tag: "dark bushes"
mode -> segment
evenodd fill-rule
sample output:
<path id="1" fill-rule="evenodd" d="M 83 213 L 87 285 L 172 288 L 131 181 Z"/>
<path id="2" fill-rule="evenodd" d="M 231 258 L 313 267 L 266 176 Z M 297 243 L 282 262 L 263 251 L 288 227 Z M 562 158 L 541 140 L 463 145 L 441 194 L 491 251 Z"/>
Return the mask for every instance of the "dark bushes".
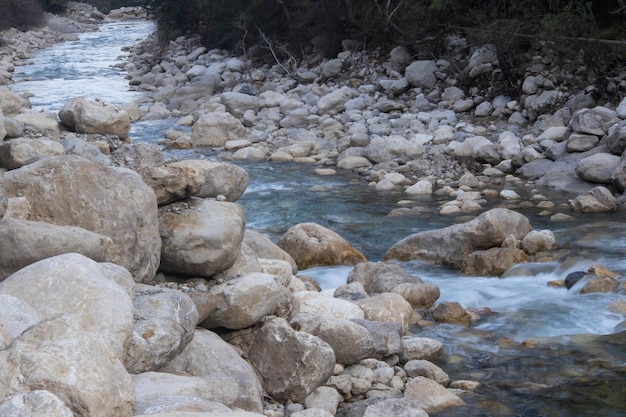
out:
<path id="1" fill-rule="evenodd" d="M 2 0 L 0 3 L 0 29 L 7 29 L 13 27 L 19 29 L 26 29 L 42 25 L 45 21 L 45 14 L 38 0 Z"/>

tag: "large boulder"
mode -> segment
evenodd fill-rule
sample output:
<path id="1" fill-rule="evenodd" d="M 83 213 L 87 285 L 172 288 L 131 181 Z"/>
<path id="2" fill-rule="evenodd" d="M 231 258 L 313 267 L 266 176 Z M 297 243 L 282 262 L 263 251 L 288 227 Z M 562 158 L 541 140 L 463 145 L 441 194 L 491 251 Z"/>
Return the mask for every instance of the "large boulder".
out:
<path id="1" fill-rule="evenodd" d="M 291 256 L 272 241 L 270 238 L 255 230 L 250 229 L 246 229 L 243 242 L 253 251 L 257 258 L 281 260 L 289 263 L 293 274 L 297 274 L 298 270 L 297 265 Z"/>
<path id="2" fill-rule="evenodd" d="M 407 272 L 399 265 L 393 263 L 383 262 L 363 262 L 358 264 L 352 269 L 347 278 L 347 283 L 360 282 L 368 294 L 375 293 L 390 292 L 400 284 L 407 283 L 422 284 L 423 282 L 419 277 L 412 275 Z"/>
<path id="3" fill-rule="evenodd" d="M 395 259 L 406 261 L 414 259 L 421 259 L 460 269 L 463 267 L 466 256 L 473 252 L 501 246 L 505 239 L 511 235 L 521 241 L 531 230 L 530 221 L 523 215 L 511 210 L 502 208 L 496 208 L 483 213 L 473 220 L 465 223 L 452 225 L 442 229 L 419 232 L 411 235 L 394 244 L 384 255 L 384 260 Z"/>
<path id="4" fill-rule="evenodd" d="M 187 375 L 178 375 L 162 372 L 148 372 L 132 376 L 136 400 L 135 415 L 183 412 L 217 412 L 230 413 L 230 408 L 213 400 L 211 395 L 212 384 L 201 378 Z"/>
<path id="5" fill-rule="evenodd" d="M 77 331 L 96 336 L 107 345 L 108 349 L 120 359 L 124 359 L 127 342 L 132 332 L 133 322 L 133 306 L 132 301 L 125 288 L 119 285 L 111 276 L 112 270 L 105 266 L 81 255 L 70 253 L 42 260 L 18 271 L 0 283 L 0 293 L 20 298 L 33 307 L 42 319 L 47 319 L 62 315 L 72 318 Z M 125 280 L 133 282 L 129 274 Z"/>
<path id="6" fill-rule="evenodd" d="M 138 284 L 135 288 L 133 304 L 134 308 L 134 324 L 132 336 L 124 362 L 129 372 L 134 373 L 148 372 L 159 368 L 179 354 L 193 338 L 195 328 L 198 321 L 198 313 L 194 303 L 187 295 L 174 289 Z"/>
<path id="7" fill-rule="evenodd" d="M 293 257 L 299 269 L 305 269 L 314 266 L 342 265 L 354 265 L 360 262 L 366 261 L 366 257 L 337 233 L 318 224 L 314 223 L 301 223 L 290 228 L 279 240 L 278 246 Z"/>
<path id="8" fill-rule="evenodd" d="M 262 389 L 254 369 L 238 355 L 234 348 L 213 332 L 203 329 L 197 329 L 193 339 L 179 355 L 159 370 L 163 372 L 178 374 L 186 374 L 204 379 L 209 385 L 204 393 L 203 398 L 221 403 L 230 407 L 234 407 L 253 412 L 261 413 L 263 409 L 263 394 Z M 281 358 L 277 362 L 285 359 Z"/>
<path id="9" fill-rule="evenodd" d="M 194 124 L 192 128 L 191 142 L 191 146 L 221 147 L 225 145 L 227 141 L 241 139 L 245 138 L 246 134 L 246 130 L 239 120 L 231 114 L 227 112 L 213 112 L 211 113 L 203 113 L 200 117 Z"/>
<path id="10" fill-rule="evenodd" d="M 117 249 L 113 261 L 128 269 L 139 283 L 153 278 L 159 263 L 161 242 L 159 237 L 157 204 L 153 191 L 143 182 L 138 174 L 122 168 L 105 167 L 80 157 L 70 155 L 49 157 L 15 170 L 6 173 L 1 187 L 7 197 L 25 197 L 31 205 L 27 220 L 44 222 L 65 226 L 76 226 L 109 237 Z"/>
<path id="11" fill-rule="evenodd" d="M 60 140 L 60 129 L 55 115 L 42 112 L 26 112 L 18 114 L 14 118 L 15 120 L 23 125 L 25 129 L 35 135 L 40 135 L 52 140 Z"/>
<path id="12" fill-rule="evenodd" d="M 205 160 L 196 159 L 194 160 L 184 160 L 170 163 L 169 166 L 177 168 L 186 168 L 200 173 L 204 176 L 204 180 L 201 184 L 199 190 L 192 195 L 203 198 L 214 198 L 222 195 L 228 201 L 236 201 L 245 191 L 248 185 L 249 178 L 247 172 L 242 168 L 237 165 Z"/>
<path id="13" fill-rule="evenodd" d="M 169 206 L 164 206 L 164 213 L 160 218 L 160 232 L 163 243 L 161 261 L 161 270 L 168 272 L 209 277 L 232 266 L 238 256 L 243 239 L 245 228 L 245 220 L 242 208 L 238 204 L 204 199 L 192 199 L 184 202 L 184 206 L 179 210 L 168 211 Z"/>
<path id="14" fill-rule="evenodd" d="M 274 312 L 287 296 L 288 290 L 282 286 L 277 277 L 273 275 L 261 273 L 252 273 L 230 280 L 223 284 L 219 284 L 211 288 L 210 293 L 216 301 L 217 308 L 207 319 L 202 322 L 202 327 L 211 328 L 224 327 L 230 329 L 241 329 L 253 326 L 264 317 Z"/>
<path id="15" fill-rule="evenodd" d="M 576 167 L 576 173 L 583 180 L 595 183 L 606 184 L 611 184 L 614 174 L 620 163 L 621 159 L 619 156 L 608 153 L 596 153 L 581 160 Z"/>
<path id="16" fill-rule="evenodd" d="M 0 235 L 7 237 L 0 240 L 0 281 L 17 271 L 35 262 L 55 256 L 67 253 L 79 253 L 99 262 L 112 261 L 116 260 L 117 249 L 109 237 L 76 226 L 61 226 L 43 222 L 36 222 L 8 217 L 0 221 Z"/>
<path id="17" fill-rule="evenodd" d="M 0 144 L 0 168 L 15 169 L 34 162 L 47 156 L 62 155 L 65 153 L 64 147 L 57 141 L 46 139 L 29 139 L 21 138 L 19 139 L 13 139 Z"/>
<path id="18" fill-rule="evenodd" d="M 265 322 L 262 326 L 254 331 L 254 337 L 252 347 L 248 354 L 250 361 L 261 377 L 263 388 L 271 398 L 281 401 L 288 401 L 301 402 L 315 389 L 325 383 L 332 374 L 335 364 L 335 354 L 331 347 L 321 339 L 307 333 L 294 331 L 285 319 L 275 318 Z"/>
<path id="19" fill-rule="evenodd" d="M 115 135 L 122 139 L 126 139 L 130 130 L 130 116 L 126 111 L 97 98 L 82 96 L 84 97 L 75 97 L 68 102 L 59 113 L 59 118 L 64 125 L 71 130 L 79 133 L 96 134 L 104 135 L 109 134 Z"/>
<path id="20" fill-rule="evenodd" d="M 135 400 L 131 379 L 118 357 L 111 348 L 111 344 L 99 337 L 97 333 L 83 331 L 84 326 L 74 323 L 75 315 L 70 316 L 58 315 L 30 328 L 0 352 L 0 398 L 4 398 L 20 393 L 36 390 L 47 390 L 59 398 L 73 412 L 74 416 L 89 417 L 133 416 Z"/>

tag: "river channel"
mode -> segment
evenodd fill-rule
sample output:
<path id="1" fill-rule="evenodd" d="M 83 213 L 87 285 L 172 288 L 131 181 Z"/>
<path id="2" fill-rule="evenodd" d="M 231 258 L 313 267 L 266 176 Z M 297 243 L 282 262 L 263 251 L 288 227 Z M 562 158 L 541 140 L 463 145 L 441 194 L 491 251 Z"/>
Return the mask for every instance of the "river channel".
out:
<path id="1" fill-rule="evenodd" d="M 626 224 L 620 215 L 584 215 L 567 222 L 551 222 L 533 209 L 518 210 L 529 217 L 534 229 L 552 229 L 560 246 L 567 248 L 581 260 L 569 270 L 548 263 L 541 270 L 505 279 L 461 276 L 455 271 L 418 262 L 402 264 L 408 271 L 441 288 L 441 301 L 456 301 L 467 308 L 487 308 L 494 312 L 468 328 L 450 325 L 437 325 L 425 330 L 415 329 L 416 334 L 442 341 L 446 353 L 438 364 L 454 379 L 473 379 L 482 384 L 475 394 L 465 398 L 467 406 L 445 411 L 435 416 L 528 416 L 626 416 L 626 332 L 613 334 L 625 317 L 608 311 L 607 305 L 624 294 L 583 294 L 547 286 L 548 281 L 564 278 L 568 272 L 598 263 L 621 275 L 626 274 Z M 365 254 L 370 261 L 379 261 L 392 244 L 414 232 L 444 227 L 470 218 L 440 216 L 438 196 L 424 197 L 418 202 L 425 212 L 415 217 L 394 217 L 389 215 L 403 195 L 377 193 L 365 180 L 350 172 L 342 172 L 329 176 L 313 176 L 313 166 L 293 163 L 247 162 L 239 164 L 250 174 L 250 186 L 238 202 L 244 209 L 248 227 L 261 231 L 276 241 L 290 227 L 301 222 L 316 222 L 339 233 Z M 19 93 L 30 93 L 33 109 L 57 112 L 74 96 L 92 95 L 117 105 L 139 99 L 142 93 L 132 91 L 117 64 L 126 57 L 121 47 L 136 44 L 154 30 L 154 23 L 143 21 L 105 23 L 98 32 L 80 34 L 80 40 L 66 42 L 35 52 L 28 65 L 16 67 L 12 89 Z M 176 126 L 176 119 L 135 122 L 130 135 L 134 142 L 158 143 L 165 131 Z M 345 282 L 349 266 L 307 269 L 300 273 L 316 278 L 324 290 L 330 291 Z M 165 156 L 173 158 L 214 158 L 216 153 L 211 149 L 168 150 Z M 491 207 L 502 203 L 494 200 Z"/>

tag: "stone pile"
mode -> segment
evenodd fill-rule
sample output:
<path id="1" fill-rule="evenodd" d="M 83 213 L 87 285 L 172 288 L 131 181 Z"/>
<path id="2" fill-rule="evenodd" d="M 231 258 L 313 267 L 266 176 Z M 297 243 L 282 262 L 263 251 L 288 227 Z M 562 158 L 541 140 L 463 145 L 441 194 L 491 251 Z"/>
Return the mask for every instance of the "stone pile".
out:
<path id="1" fill-rule="evenodd" d="M 443 191 L 453 197 L 459 212 L 478 210 L 486 184 L 503 188 L 496 194 L 503 200 L 516 199 L 514 191 L 502 186 L 513 181 L 518 160 L 522 169 L 538 158 L 560 163 L 568 155 L 549 159 L 547 149 L 573 140 L 570 154 L 600 155 L 602 145 L 615 157 L 622 143 L 623 110 L 595 106 L 575 111 L 561 127 L 562 136 L 531 140 L 518 124 L 496 136 L 496 121 L 485 128 L 462 120 L 485 102 L 453 89 L 437 90 L 445 80 L 446 62 L 415 61 L 395 49 L 392 61 L 342 77 L 342 69 L 359 55 L 353 51 L 313 68 L 301 68 L 294 74 L 282 74 L 280 65 L 253 68 L 246 60 L 199 48 L 189 51 L 181 38 L 158 64 L 141 66 L 153 59 L 138 50 L 135 64 L 128 64 L 132 85 L 152 92 L 152 102 L 139 108 L 144 118 L 178 116 L 193 127 L 191 136 L 179 135 L 168 146 L 208 146 L 221 148 L 223 161 L 192 160 L 166 161 L 157 145 L 135 144 L 127 137 L 132 108 L 121 109 L 91 98 L 75 98 L 57 115 L 29 111 L 29 101 L 0 86 L 0 168 L 0 230 L 0 415 L 91 416 L 349 416 L 426 415 L 464 404 L 463 398 L 478 386 L 474 381 L 452 380 L 437 364 L 444 350 L 440 341 L 410 335 L 410 327 L 432 325 L 434 321 L 469 325 L 474 316 L 455 303 L 438 303 L 439 289 L 389 262 L 370 262 L 338 234 L 312 222 L 295 226 L 276 243 L 249 228 L 237 201 L 248 185 L 247 172 L 226 160 L 290 160 L 361 172 L 381 192 L 398 190 L 410 195 Z M 484 213 L 474 220 L 437 231 L 414 234 L 390 248 L 385 259 L 425 259 L 462 269 L 469 274 L 502 274 L 502 268 L 557 248 L 550 231 L 534 231 L 526 217 L 501 207 Z M 355 265 L 346 284 L 330 295 L 298 271 L 312 265 Z M 489 117 L 528 121 L 531 116 L 509 100 L 502 108 L 494 99 Z M 471 75 L 487 74 L 498 66 L 487 46 L 470 59 Z M 591 190 L 571 204 L 584 212 L 592 200 L 616 204 L 611 187 Z M 576 177 L 587 184 L 605 162 L 576 163 Z M 579 152 L 585 139 L 574 135 L 596 136 L 599 142 L 590 150 Z M 608 272 L 597 266 L 586 275 L 606 278 Z M 471 173 L 465 160 L 481 160 Z"/>
<path id="2" fill-rule="evenodd" d="M 337 57 L 287 72 L 281 63 L 260 64 L 249 56 L 233 57 L 226 52 L 195 46 L 192 40 L 181 37 L 171 44 L 159 60 L 155 60 L 150 40 L 135 50 L 132 62 L 125 65 L 131 86 L 151 93 L 152 101 L 142 106 L 144 118 L 182 116 L 181 123 L 192 127 L 191 135 L 180 132 L 163 140 L 164 145 L 176 147 L 208 146 L 222 150 L 223 160 L 251 160 L 294 161 L 357 172 L 381 192 L 401 192 L 410 200 L 420 195 L 438 194 L 451 197 L 441 208 L 442 214 L 462 214 L 483 210 L 487 201 L 499 200 L 508 206 L 535 207 L 557 220 L 565 218 L 573 212 L 615 211 L 624 188 L 624 162 L 620 163 L 625 141 L 626 99 L 615 108 L 609 103 L 597 104 L 591 87 L 575 91 L 573 64 L 555 68 L 543 50 L 528 60 L 528 75 L 521 86 L 520 100 L 501 95 L 486 99 L 489 92 L 457 87 L 462 76 L 496 81 L 500 73 L 494 44 L 471 49 L 464 38 L 449 38 L 449 60 L 414 60 L 408 50 L 398 46 L 386 58 L 379 53 L 343 51 Z M 550 187 L 572 194 L 572 201 L 549 201 L 544 192 Z M 615 96 L 626 93 L 626 79 L 611 79 L 611 90 Z"/>

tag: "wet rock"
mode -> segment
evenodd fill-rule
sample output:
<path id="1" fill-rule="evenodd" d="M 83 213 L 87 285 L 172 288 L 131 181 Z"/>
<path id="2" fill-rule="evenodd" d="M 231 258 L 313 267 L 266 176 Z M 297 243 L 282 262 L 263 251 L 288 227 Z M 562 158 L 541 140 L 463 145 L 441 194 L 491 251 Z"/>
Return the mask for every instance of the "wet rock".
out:
<path id="1" fill-rule="evenodd" d="M 227 141 L 232 140 L 236 140 L 245 138 L 247 133 L 245 128 L 238 119 L 231 114 L 226 112 L 213 112 L 209 113 L 203 113 L 200 117 L 194 124 L 192 128 L 191 143 L 192 146 L 220 147 L 224 146 Z"/>
<path id="2" fill-rule="evenodd" d="M 553 250 L 557 248 L 556 240 L 553 232 L 549 230 L 533 230 L 528 233 L 521 242 L 521 248 L 530 255 L 533 255 L 539 252 Z"/>
<path id="3" fill-rule="evenodd" d="M 592 274 L 586 277 L 587 281 L 585 282 L 583 287 L 580 291 L 581 294 L 614 292 L 618 285 L 618 281 L 612 277 Z"/>
<path id="4" fill-rule="evenodd" d="M 580 195 L 574 199 L 569 200 L 569 203 L 573 211 L 577 212 L 588 213 L 611 212 L 615 211 L 617 208 L 617 201 L 610 191 L 606 187 L 599 186 L 586 193 L 587 194 Z"/>
<path id="5" fill-rule="evenodd" d="M 345 239 L 335 232 L 315 223 L 303 223 L 292 227 L 282 236 L 278 242 L 278 246 L 286 252 L 290 254 L 300 269 L 305 269 L 312 266 L 341 265 L 354 265 L 360 262 L 366 261 L 365 256 L 359 251 L 347 242 Z"/>
<path id="6" fill-rule="evenodd" d="M 471 324 L 471 315 L 457 302 L 441 302 L 436 308 L 432 310 L 432 316 L 435 321 L 442 323 L 458 324 L 468 326 Z"/>
<path id="7" fill-rule="evenodd" d="M 407 273 L 400 265 L 384 262 L 361 262 L 352 269 L 347 278 L 347 283 L 360 282 L 365 290 L 368 294 L 377 293 L 390 292 L 399 285 L 405 283 L 410 283 L 421 284 L 424 282 L 418 277 Z"/>
<path id="8" fill-rule="evenodd" d="M 498 208 L 490 210 L 480 215 L 472 221 L 447 227 L 439 230 L 419 232 L 409 236 L 393 245 L 384 256 L 384 260 L 395 259 L 406 261 L 412 259 L 422 259 L 454 267 L 461 268 L 467 255 L 478 250 L 500 247 L 505 238 L 512 234 L 518 240 L 522 240 L 531 229 L 529 220 L 524 216 L 511 210 Z"/>
<path id="9" fill-rule="evenodd" d="M 462 273 L 467 275 L 484 276 L 499 276 L 515 265 L 521 263 L 530 261 L 530 258 L 524 250 L 516 248 L 491 248 L 486 250 L 473 252 L 466 257 Z"/>
<path id="10" fill-rule="evenodd" d="M 436 413 L 448 408 L 466 405 L 462 399 L 448 391 L 441 385 L 430 379 L 418 376 L 407 382 L 404 394 L 404 398 L 414 401 L 419 404 L 422 409 L 428 413 Z"/>

